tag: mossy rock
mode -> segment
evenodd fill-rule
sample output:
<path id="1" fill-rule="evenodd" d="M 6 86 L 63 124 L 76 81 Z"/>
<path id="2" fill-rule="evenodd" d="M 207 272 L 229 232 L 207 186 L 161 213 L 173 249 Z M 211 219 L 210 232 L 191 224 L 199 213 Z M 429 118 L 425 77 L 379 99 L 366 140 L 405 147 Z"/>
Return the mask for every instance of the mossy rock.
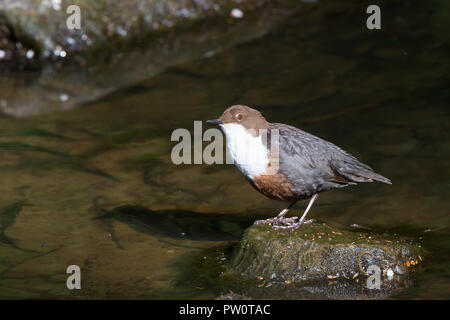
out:
<path id="1" fill-rule="evenodd" d="M 374 271 L 368 272 L 369 266 L 378 266 L 382 275 L 383 279 L 399 279 L 400 277 L 409 275 L 416 265 L 422 261 L 424 252 L 420 245 L 409 240 L 395 235 L 379 234 L 374 234 L 335 229 L 325 224 L 314 223 L 310 225 L 305 225 L 295 231 L 283 230 L 274 230 L 268 225 L 254 225 L 246 230 L 242 239 L 235 250 L 228 270 L 229 274 L 237 274 L 246 279 L 265 279 L 275 282 L 294 283 L 307 280 L 354 279 L 361 276 L 369 276 Z"/>

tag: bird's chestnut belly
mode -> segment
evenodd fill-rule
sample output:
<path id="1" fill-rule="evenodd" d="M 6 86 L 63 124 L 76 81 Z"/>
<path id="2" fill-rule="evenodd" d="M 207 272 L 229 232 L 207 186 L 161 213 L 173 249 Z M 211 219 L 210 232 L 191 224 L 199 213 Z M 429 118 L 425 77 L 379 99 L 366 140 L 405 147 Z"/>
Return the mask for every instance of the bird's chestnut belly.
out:
<path id="1" fill-rule="evenodd" d="M 275 174 L 265 175 L 265 174 L 257 176 L 252 179 L 249 179 L 250 183 L 260 192 L 266 196 L 273 199 L 284 200 L 294 200 L 302 197 L 295 192 L 294 185 L 287 179 L 286 175 L 280 173 Z"/>

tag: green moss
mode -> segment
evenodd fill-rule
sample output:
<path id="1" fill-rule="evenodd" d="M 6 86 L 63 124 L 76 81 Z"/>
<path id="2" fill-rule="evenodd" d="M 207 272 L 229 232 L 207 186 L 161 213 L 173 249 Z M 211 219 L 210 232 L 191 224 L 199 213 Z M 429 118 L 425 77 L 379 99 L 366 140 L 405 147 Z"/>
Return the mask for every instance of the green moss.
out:
<path id="1" fill-rule="evenodd" d="M 253 240 L 262 238 L 266 240 L 277 239 L 287 244 L 291 243 L 293 238 L 325 245 L 353 245 L 357 247 L 364 247 L 374 245 L 388 249 L 400 245 L 409 245 L 412 250 L 415 246 L 407 239 L 390 234 L 380 234 L 364 232 L 343 230 L 337 229 L 323 223 L 311 223 L 313 224 L 304 225 L 300 228 L 294 231 L 286 230 L 279 230 L 273 229 L 270 225 L 266 224 L 256 225 L 246 230 L 246 239 Z"/>

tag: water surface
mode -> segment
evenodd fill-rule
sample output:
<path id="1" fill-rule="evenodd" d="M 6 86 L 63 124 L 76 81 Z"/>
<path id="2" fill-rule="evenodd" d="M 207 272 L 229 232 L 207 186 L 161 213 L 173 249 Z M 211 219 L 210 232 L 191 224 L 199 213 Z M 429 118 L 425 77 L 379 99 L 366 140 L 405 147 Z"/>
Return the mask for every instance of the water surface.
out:
<path id="1" fill-rule="evenodd" d="M 450 239 L 449 235 L 450 147 L 450 97 L 448 15 L 438 10 L 443 3 L 414 1 L 386 6 L 382 31 L 367 31 L 361 7 L 329 4 L 307 7 L 262 38 L 223 51 L 215 56 L 181 63 L 151 78 L 70 110 L 37 115 L 24 118 L 0 117 L 0 298 L 214 298 L 232 288 L 217 279 L 221 264 L 226 262 L 233 244 L 255 219 L 272 216 L 282 209 L 283 204 L 266 198 L 255 191 L 232 165 L 173 165 L 170 159 L 170 133 L 177 128 L 193 129 L 193 121 L 217 118 L 229 104 L 242 103 L 259 108 L 269 121 L 289 123 L 337 144 L 393 181 L 393 185 L 366 184 L 323 193 L 310 213 L 311 217 L 344 229 L 356 223 L 377 232 L 387 232 L 410 236 L 420 242 L 429 252 L 411 287 L 397 294 L 392 298 L 450 298 Z M 72 264 L 80 265 L 82 272 L 82 290 L 67 291 L 65 269 Z M 307 203 L 300 202 L 294 210 L 303 210 Z M 282 297 L 272 290 L 270 298 Z"/>

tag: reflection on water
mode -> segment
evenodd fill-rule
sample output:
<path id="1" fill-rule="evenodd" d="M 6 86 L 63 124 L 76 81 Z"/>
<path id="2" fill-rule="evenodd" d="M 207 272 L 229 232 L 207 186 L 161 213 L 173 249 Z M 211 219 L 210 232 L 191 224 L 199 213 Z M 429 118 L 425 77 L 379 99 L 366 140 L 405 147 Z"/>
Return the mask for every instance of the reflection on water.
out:
<path id="1" fill-rule="evenodd" d="M 449 90 L 448 19 L 430 9 L 434 15 L 432 19 L 420 13 L 441 3 L 411 2 L 410 6 L 390 7 L 383 19 L 383 28 L 390 31 L 370 32 L 361 23 L 360 8 L 325 4 L 317 9 L 306 10 L 289 19 L 278 29 L 260 39 L 225 51 L 214 57 L 184 63 L 148 80 L 72 110 L 19 119 L 0 116 L 0 297 L 29 298 L 213 298 L 227 292 L 227 286 L 218 280 L 219 265 L 229 257 L 230 247 L 253 220 L 279 212 L 283 204 L 268 199 L 255 192 L 233 166 L 173 165 L 170 160 L 170 134 L 174 128 L 193 128 L 193 120 L 215 119 L 229 105 L 239 102 L 258 107 L 270 121 L 289 123 L 338 144 L 393 181 L 393 185 L 369 184 L 332 191 L 322 195 L 310 216 L 344 228 L 355 222 L 377 231 L 409 235 L 422 242 L 431 255 L 420 268 L 413 285 L 394 298 L 450 298 L 449 224 L 450 158 Z M 68 291 L 65 285 L 67 265 L 78 264 L 82 271 L 82 291 Z M 210 272 L 200 272 L 202 260 L 212 260 Z M 301 210 L 306 204 L 301 202 L 296 209 Z M 277 299 L 275 289 L 269 295 Z"/>

